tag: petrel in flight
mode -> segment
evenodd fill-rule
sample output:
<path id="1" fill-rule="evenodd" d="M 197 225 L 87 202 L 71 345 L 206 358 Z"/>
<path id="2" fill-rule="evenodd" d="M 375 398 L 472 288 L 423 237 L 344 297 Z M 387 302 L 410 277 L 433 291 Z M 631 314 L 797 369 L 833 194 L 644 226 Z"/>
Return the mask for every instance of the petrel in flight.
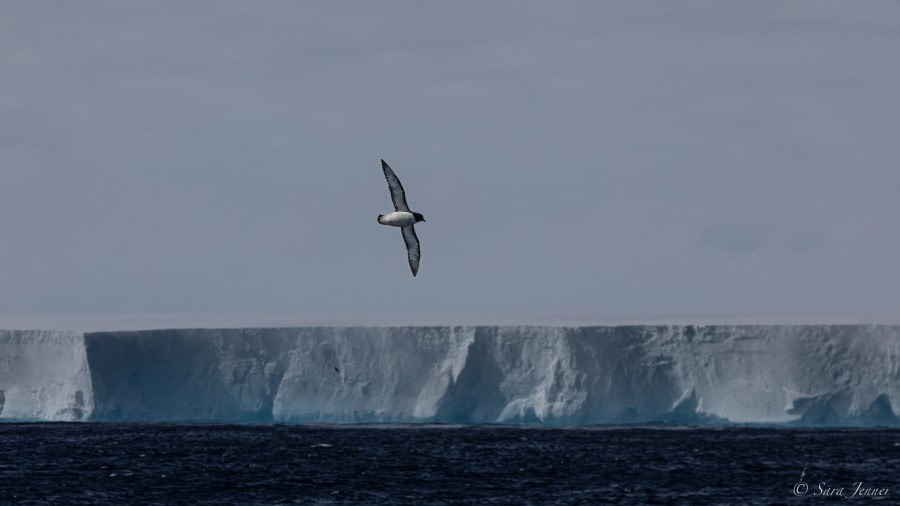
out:
<path id="1" fill-rule="evenodd" d="M 407 249 L 409 263 L 413 276 L 417 274 L 420 258 L 420 245 L 414 229 L 414 223 L 426 221 L 422 214 L 410 211 L 405 196 L 404 190 L 399 180 L 387 163 L 382 158 L 381 162 L 384 174 L 388 184 L 395 211 L 385 215 L 379 215 L 377 219 L 378 223 L 391 226 L 400 227 Z"/>

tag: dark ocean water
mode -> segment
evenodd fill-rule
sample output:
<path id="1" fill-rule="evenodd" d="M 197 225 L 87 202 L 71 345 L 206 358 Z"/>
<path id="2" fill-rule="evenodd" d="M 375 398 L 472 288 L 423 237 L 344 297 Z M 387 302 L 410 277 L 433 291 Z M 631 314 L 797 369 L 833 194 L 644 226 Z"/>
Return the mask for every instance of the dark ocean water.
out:
<path id="1" fill-rule="evenodd" d="M 109 504 L 768 504 L 823 504 L 900 503 L 900 430 L 839 430 L 645 427 L 603 428 L 571 428 L 375 426 L 327 427 L 271 425 L 65 424 L 0 424 L 0 503 Z M 845 497 L 817 495 L 842 486 L 846 496 L 853 494 L 859 481 L 864 488 L 888 489 L 886 495 Z M 796 496 L 797 485 L 805 468 L 806 495 Z"/>

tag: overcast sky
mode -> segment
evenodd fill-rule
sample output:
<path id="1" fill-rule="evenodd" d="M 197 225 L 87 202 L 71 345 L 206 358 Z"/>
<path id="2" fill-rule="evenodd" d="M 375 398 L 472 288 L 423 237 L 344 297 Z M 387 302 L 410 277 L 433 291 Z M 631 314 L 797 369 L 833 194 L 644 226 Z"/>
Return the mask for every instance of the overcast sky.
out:
<path id="1" fill-rule="evenodd" d="M 856 313 L 897 312 L 900 295 L 900 3 L 892 2 L 337 2 L 2 2 L 0 16 L 0 313 L 185 313 L 315 315 L 602 315 Z M 411 277 L 400 230 L 376 224 L 376 215 L 393 210 L 378 159 L 387 159 L 403 182 L 411 208 L 427 217 L 417 228 L 423 250 L 419 275 Z"/>

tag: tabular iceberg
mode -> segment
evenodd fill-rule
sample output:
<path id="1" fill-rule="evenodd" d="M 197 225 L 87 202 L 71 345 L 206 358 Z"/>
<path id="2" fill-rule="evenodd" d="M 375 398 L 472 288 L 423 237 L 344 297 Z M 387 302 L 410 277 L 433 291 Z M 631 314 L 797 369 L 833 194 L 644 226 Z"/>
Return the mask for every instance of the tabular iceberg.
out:
<path id="1" fill-rule="evenodd" d="M 285 422 L 292 423 L 444 422 L 449 423 L 530 423 L 564 425 L 666 422 L 692 424 L 740 423 L 833 426 L 899 425 L 894 408 L 900 401 L 900 327 L 879 325 L 637 326 L 603 327 L 444 326 L 440 327 L 331 327 L 155 330 L 114 332 L 0 331 L 0 420 Z"/>

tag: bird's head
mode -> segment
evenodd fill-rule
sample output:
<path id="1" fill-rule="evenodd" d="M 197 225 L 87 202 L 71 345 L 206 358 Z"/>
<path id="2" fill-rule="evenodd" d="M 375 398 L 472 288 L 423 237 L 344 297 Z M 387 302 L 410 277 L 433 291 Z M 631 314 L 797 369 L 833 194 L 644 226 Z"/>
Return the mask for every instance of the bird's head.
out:
<path id="1" fill-rule="evenodd" d="M 413 212 L 413 215 L 417 223 L 418 222 L 425 222 L 424 216 L 422 214 Z"/>

